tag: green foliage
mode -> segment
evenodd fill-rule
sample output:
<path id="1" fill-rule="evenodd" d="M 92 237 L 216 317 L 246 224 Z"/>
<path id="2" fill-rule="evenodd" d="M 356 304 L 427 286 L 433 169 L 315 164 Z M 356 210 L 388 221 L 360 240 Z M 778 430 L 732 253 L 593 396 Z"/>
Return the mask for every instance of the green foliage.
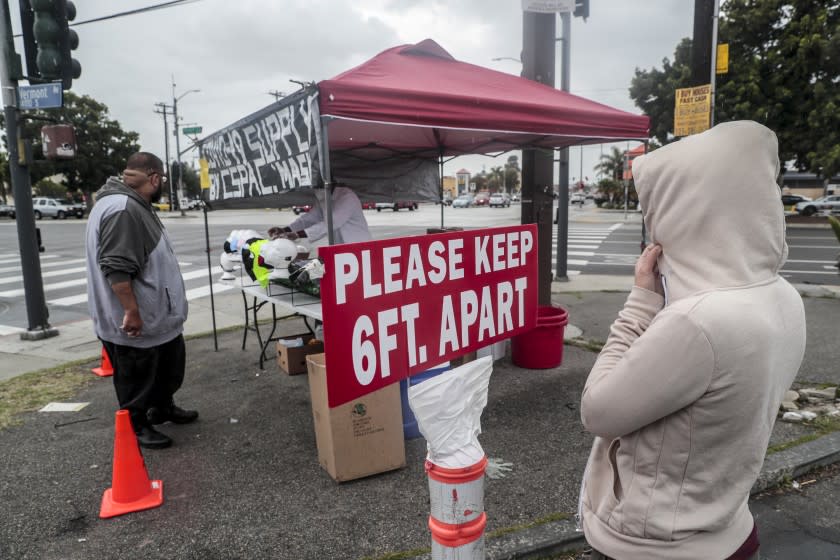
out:
<path id="1" fill-rule="evenodd" d="M 729 0 L 721 6 L 719 43 L 729 43 L 730 59 L 729 73 L 717 76 L 715 122 L 745 119 L 758 121 L 775 131 L 778 136 L 782 161 L 794 161 L 794 167 L 830 177 L 840 172 L 840 11 L 839 0 Z M 651 119 L 652 136 L 664 144 L 672 139 L 675 88 L 697 85 L 690 83 L 690 39 L 683 39 L 676 49 L 673 62 L 664 58 L 662 69 L 636 70 L 630 89 L 631 98 Z"/>
<path id="2" fill-rule="evenodd" d="M 42 151 L 40 129 L 47 119 L 74 126 L 78 150 L 74 159 L 54 162 L 39 160 L 29 168 L 33 185 L 45 177 L 61 174 L 65 175 L 64 184 L 71 192 L 77 189 L 88 193 L 98 190 L 108 178 L 122 172 L 127 157 L 140 149 L 136 132 L 123 130 L 119 122 L 110 118 L 107 106 L 86 95 L 80 96 L 68 91 L 64 93 L 64 108 L 26 112 L 21 122 L 23 138 L 32 139 L 34 155 L 41 158 Z"/>
<path id="3" fill-rule="evenodd" d="M 629 91 L 631 97 L 635 103 L 651 119 L 651 136 L 661 144 L 665 144 L 672 140 L 675 100 L 675 89 L 689 87 L 691 74 L 691 39 L 685 38 L 676 46 L 673 63 L 667 58 L 663 58 L 661 70 L 654 68 L 648 71 L 636 68 Z"/>
<path id="4" fill-rule="evenodd" d="M 601 154 L 599 161 L 594 168 L 596 172 L 605 176 L 610 180 L 618 181 L 622 178 L 624 166 L 624 151 L 613 145 L 610 152 L 605 154 Z"/>
<path id="5" fill-rule="evenodd" d="M 33 192 L 35 196 L 40 196 L 64 199 L 66 195 L 67 191 L 66 187 L 49 179 L 42 179 L 35 184 L 33 188 Z"/>
<path id="6" fill-rule="evenodd" d="M 506 192 L 510 193 L 519 190 L 520 184 L 520 169 L 518 156 L 514 155 L 510 155 L 504 167 L 504 184 Z"/>
<path id="7" fill-rule="evenodd" d="M 201 193 L 200 184 L 200 179 L 198 173 L 183 161 L 181 165 L 183 169 L 183 196 L 187 198 L 194 198 L 199 197 Z M 178 166 L 177 162 L 172 162 L 169 177 L 173 185 L 177 187 L 178 174 Z M 168 189 L 165 195 L 168 196 Z"/>

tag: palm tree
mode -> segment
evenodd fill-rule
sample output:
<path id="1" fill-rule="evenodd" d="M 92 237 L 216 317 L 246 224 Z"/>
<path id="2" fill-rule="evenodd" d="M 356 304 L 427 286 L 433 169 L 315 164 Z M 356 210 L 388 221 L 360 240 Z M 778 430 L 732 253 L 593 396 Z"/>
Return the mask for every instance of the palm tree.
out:
<path id="1" fill-rule="evenodd" d="M 504 189 L 504 183 L 505 175 L 504 170 L 502 166 L 497 166 L 490 169 L 490 183 L 495 186 L 495 192 L 502 192 Z"/>
<path id="2" fill-rule="evenodd" d="M 609 154 L 601 154 L 599 162 L 595 165 L 595 170 L 609 178 L 619 181 L 623 178 L 624 160 L 624 152 L 613 145 Z"/>

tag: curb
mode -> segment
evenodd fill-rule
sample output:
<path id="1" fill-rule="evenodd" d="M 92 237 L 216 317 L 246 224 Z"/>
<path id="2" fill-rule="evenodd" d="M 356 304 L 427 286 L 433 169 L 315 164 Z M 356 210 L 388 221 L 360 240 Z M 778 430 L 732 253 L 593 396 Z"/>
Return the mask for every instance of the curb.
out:
<path id="1" fill-rule="evenodd" d="M 587 544 L 582 530 L 577 532 L 573 518 L 560 521 L 553 521 L 535 527 L 512 532 L 496 538 L 486 540 L 485 546 L 486 558 L 490 560 L 512 560 L 539 559 L 556 554 L 583 549 Z M 750 492 L 751 496 L 777 486 L 786 480 L 800 476 L 820 467 L 840 462 L 840 432 L 835 432 L 806 443 L 793 447 L 766 457 L 758 478 Z M 405 560 L 431 560 L 431 555 L 426 553 Z"/>

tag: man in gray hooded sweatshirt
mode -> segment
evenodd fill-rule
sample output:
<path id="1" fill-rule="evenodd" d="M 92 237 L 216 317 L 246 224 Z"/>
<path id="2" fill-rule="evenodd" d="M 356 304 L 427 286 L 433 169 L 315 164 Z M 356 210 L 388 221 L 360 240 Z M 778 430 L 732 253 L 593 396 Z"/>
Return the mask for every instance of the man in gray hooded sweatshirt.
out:
<path id="1" fill-rule="evenodd" d="M 114 384 L 120 408 L 128 410 L 139 444 L 147 448 L 166 448 L 173 440 L 151 427 L 167 421 L 182 424 L 194 421 L 199 413 L 176 407 L 172 397 L 182 384 L 185 367 L 185 347 L 182 333 L 187 314 L 186 292 L 176 257 L 166 232 L 150 203 L 158 201 L 167 180 L 161 160 L 151 153 L 139 152 L 129 157 L 122 179 L 111 177 L 96 194 L 96 204 L 90 215 L 86 231 L 86 250 L 89 310 L 96 334 L 100 338 L 114 368 Z"/>

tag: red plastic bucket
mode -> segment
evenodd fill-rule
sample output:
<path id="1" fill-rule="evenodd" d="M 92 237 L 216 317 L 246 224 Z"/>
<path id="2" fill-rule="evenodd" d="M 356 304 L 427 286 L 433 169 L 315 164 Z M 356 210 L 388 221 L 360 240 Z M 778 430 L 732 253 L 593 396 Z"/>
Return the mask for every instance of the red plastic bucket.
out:
<path id="1" fill-rule="evenodd" d="M 537 312 L 536 327 L 531 331 L 512 337 L 511 342 L 512 361 L 517 366 L 530 369 L 545 369 L 557 367 L 562 363 L 564 333 L 565 327 L 568 323 L 568 312 L 563 308 L 552 306 L 539 306 Z"/>

